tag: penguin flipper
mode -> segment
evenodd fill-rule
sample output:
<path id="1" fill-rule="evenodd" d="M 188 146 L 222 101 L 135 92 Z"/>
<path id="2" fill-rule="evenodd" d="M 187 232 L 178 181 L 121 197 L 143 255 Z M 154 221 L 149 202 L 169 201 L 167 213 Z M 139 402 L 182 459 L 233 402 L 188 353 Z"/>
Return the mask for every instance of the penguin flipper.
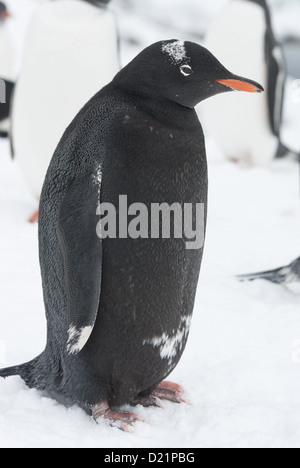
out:
<path id="1" fill-rule="evenodd" d="M 268 99 L 269 117 L 272 131 L 274 135 L 280 138 L 280 134 L 284 97 L 284 89 L 286 78 L 286 64 L 282 48 L 278 42 L 274 38 L 273 32 L 270 29 L 266 35 L 265 53 L 268 71 Z"/>
<path id="2" fill-rule="evenodd" d="M 239 281 L 253 281 L 259 279 L 264 279 L 268 281 L 272 282 L 276 284 L 291 283 L 300 281 L 300 257 L 290 264 L 290 265 L 276 269 L 268 271 L 251 274 L 241 275 L 237 276 Z"/>
<path id="3" fill-rule="evenodd" d="M 92 332 L 98 313 L 101 289 L 102 255 L 102 243 L 96 232 L 98 219 L 97 212 L 99 205 L 101 179 L 99 175 L 96 181 L 96 175 L 90 174 L 74 180 L 70 185 L 60 206 L 58 221 L 57 232 L 64 261 L 64 269 L 68 311 L 68 334 L 67 349 L 70 354 L 78 354 L 86 344 Z"/>

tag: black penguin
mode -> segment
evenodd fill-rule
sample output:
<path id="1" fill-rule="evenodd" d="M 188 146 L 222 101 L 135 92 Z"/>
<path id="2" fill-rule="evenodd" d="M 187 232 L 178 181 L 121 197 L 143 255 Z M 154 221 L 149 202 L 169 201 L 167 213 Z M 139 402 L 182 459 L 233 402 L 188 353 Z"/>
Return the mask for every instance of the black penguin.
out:
<path id="1" fill-rule="evenodd" d="M 253 281 L 259 279 L 264 279 L 277 284 L 283 284 L 299 282 L 300 280 L 300 257 L 288 265 L 277 269 L 268 271 L 250 274 L 243 275 L 239 275 L 237 278 L 241 281 Z"/>
<path id="2" fill-rule="evenodd" d="M 194 43 L 171 40 L 153 44 L 142 52 L 117 75 L 114 80 L 91 99 L 75 118 L 64 134 L 55 152 L 45 179 L 40 205 L 39 238 L 40 260 L 48 328 L 47 346 L 44 352 L 31 362 L 0 371 L 2 377 L 19 374 L 29 386 L 42 390 L 66 405 L 78 404 L 96 419 L 103 417 L 118 423 L 124 430 L 139 417 L 130 413 L 123 413 L 109 409 L 128 403 L 152 404 L 157 396 L 178 402 L 183 401 L 182 388 L 169 382 L 161 383 L 177 365 L 186 345 L 202 258 L 203 248 L 193 249 L 186 248 L 186 235 L 152 239 L 150 230 L 137 238 L 125 238 L 122 225 L 111 238 L 98 238 L 99 212 L 105 202 L 114 206 L 119 217 L 125 216 L 118 197 L 127 195 L 127 204 L 142 203 L 150 212 L 153 204 L 203 204 L 205 208 L 201 229 L 205 231 L 208 181 L 204 136 L 194 108 L 199 102 L 211 96 L 235 89 L 256 92 L 264 90 L 259 84 L 232 74 L 206 49 Z"/>

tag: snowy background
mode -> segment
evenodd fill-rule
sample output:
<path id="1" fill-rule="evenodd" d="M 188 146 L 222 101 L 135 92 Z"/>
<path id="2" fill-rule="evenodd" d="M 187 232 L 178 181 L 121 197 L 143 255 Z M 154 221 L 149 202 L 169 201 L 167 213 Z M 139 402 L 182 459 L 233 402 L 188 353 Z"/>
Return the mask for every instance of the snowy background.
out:
<path id="1" fill-rule="evenodd" d="M 294 161 L 277 161 L 267 168 L 252 168 L 227 162 L 212 140 L 207 140 L 210 188 L 207 241 L 190 338 L 182 360 L 170 378 L 186 388 L 192 406 L 165 403 L 165 409 L 146 409 L 139 406 L 135 410 L 147 423 L 137 423 L 135 434 L 126 434 L 116 429 L 96 424 L 78 408 L 67 409 L 27 388 L 18 377 L 0 381 L 0 447 L 103 447 L 107 448 L 170 447 L 235 447 L 300 448 L 300 286 L 280 287 L 263 281 L 247 284 L 238 284 L 233 275 L 284 265 L 299 256 L 300 214 L 299 191 L 299 167 Z M 36 207 L 36 202 L 30 195 L 17 164 L 10 161 L 8 141 L 2 140 L 0 144 L 0 368 L 32 359 L 43 350 L 46 337 L 41 284 L 38 261 L 37 226 L 28 224 L 26 220 Z M 115 10 L 120 28 L 122 61 L 123 65 L 145 46 L 155 41 L 174 37 L 202 42 L 207 26 L 227 0 L 114 0 L 111 7 Z M 295 149 L 299 148 L 299 126 L 300 104 L 295 97 L 292 80 L 300 76 L 298 62 L 291 58 L 300 53 L 294 38 L 300 38 L 300 0 L 271 1 L 275 28 L 279 38 L 285 42 L 292 76 L 288 82 L 285 107 L 284 141 Z M 32 0 L 7 0 L 13 16 L 9 26 L 17 51 L 16 74 L 20 65 L 25 31 L 31 15 L 40 2 Z"/>

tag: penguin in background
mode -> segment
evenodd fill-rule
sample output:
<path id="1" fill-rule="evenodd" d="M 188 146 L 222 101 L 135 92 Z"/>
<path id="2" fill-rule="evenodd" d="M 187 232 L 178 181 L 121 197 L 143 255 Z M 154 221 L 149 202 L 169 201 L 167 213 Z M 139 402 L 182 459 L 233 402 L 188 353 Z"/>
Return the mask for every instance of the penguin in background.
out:
<path id="1" fill-rule="evenodd" d="M 6 4 L 0 1 L 0 77 L 2 81 L 1 84 L 4 88 L 5 97 L 4 102 L 0 102 L 0 137 L 7 137 L 9 130 L 9 118 L 11 99 L 14 83 L 13 84 L 14 76 L 14 49 L 10 35 L 6 27 L 6 23 L 11 16 L 7 8 Z"/>
<path id="2" fill-rule="evenodd" d="M 246 75 L 250 71 L 254 72 L 257 78 L 267 91 L 258 101 L 249 100 L 247 95 L 236 95 L 228 106 L 226 95 L 205 104 L 202 116 L 204 126 L 226 156 L 230 159 L 236 161 L 243 161 L 252 165 L 266 165 L 276 157 L 282 157 L 292 153 L 281 142 L 280 133 L 282 118 L 284 91 L 286 76 L 286 68 L 282 48 L 275 38 L 272 27 L 270 10 L 265 0 L 231 0 L 220 15 L 214 20 L 207 33 L 205 44 L 215 54 L 230 68 L 238 69 L 240 73 Z M 241 119 L 241 112 L 245 117 Z"/>
<path id="3" fill-rule="evenodd" d="M 43 187 L 40 204 L 39 237 L 40 260 L 48 331 L 47 344 L 44 352 L 30 363 L 0 370 L 0 378 L 19 374 L 29 387 L 35 387 L 66 405 L 79 405 L 97 421 L 104 420 L 128 432 L 133 423 L 140 420 L 138 415 L 122 411 L 123 404 L 159 406 L 159 398 L 178 403 L 186 401 L 181 386 L 164 380 L 178 364 L 188 339 L 202 259 L 206 225 L 208 177 L 204 134 L 195 110 L 197 104 L 214 95 L 239 90 L 258 94 L 264 90 L 258 83 L 230 72 L 206 49 L 195 43 L 175 40 L 153 43 L 117 74 L 113 81 L 96 94 L 77 115 L 65 132 L 52 158 Z M 152 210 L 156 204 L 182 208 L 189 204 L 192 209 L 188 216 L 195 231 L 191 234 L 176 216 L 170 216 L 170 236 L 164 236 L 165 216 L 162 221 L 159 213 L 153 226 Z M 120 206 L 120 196 L 127 196 L 129 211 L 144 213 L 147 226 L 143 234 L 136 231 L 130 236 L 130 226 L 120 218 L 127 217 L 127 207 Z M 100 218 L 106 211 L 119 215 L 118 229 L 106 237 Z M 200 242 L 192 248 L 186 241 L 194 239 L 201 236 Z M 200 217 L 195 213 L 200 206 L 202 213 Z"/>
<path id="4" fill-rule="evenodd" d="M 66 128 L 80 109 L 99 89 L 110 81 L 119 69 L 118 37 L 115 16 L 106 7 L 110 0 L 53 0 L 42 5 L 36 10 L 28 29 L 21 72 L 15 89 L 12 112 L 12 152 L 18 162 L 33 196 L 39 199 L 46 172 L 55 149 Z M 38 211 L 31 216 L 30 221 L 37 221 Z"/>
<path id="5" fill-rule="evenodd" d="M 289 265 L 272 270 L 256 273 L 236 276 L 241 281 L 252 281 L 262 279 L 272 282 L 276 284 L 284 284 L 300 282 L 300 257 L 299 257 Z"/>
<path id="6" fill-rule="evenodd" d="M 0 82 L 1 90 L 1 98 L 2 100 L 2 93 L 4 97 L 3 102 L 0 100 L 0 138 L 4 138 L 8 137 L 9 132 L 10 128 L 10 112 L 13 92 L 15 84 L 11 81 L 6 80 L 1 78 L 1 84 Z"/>
<path id="7" fill-rule="evenodd" d="M 5 3 L 0 0 L 0 78 L 5 79 L 11 80 L 14 75 L 14 57 L 12 40 L 10 35 L 7 29 L 7 22 L 11 16 Z"/>

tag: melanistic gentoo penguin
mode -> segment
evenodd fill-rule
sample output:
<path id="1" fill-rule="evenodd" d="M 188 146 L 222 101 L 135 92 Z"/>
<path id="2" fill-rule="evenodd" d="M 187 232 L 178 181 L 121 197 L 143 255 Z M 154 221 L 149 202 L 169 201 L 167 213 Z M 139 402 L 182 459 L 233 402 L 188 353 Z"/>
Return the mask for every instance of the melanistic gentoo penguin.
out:
<path id="1" fill-rule="evenodd" d="M 205 234 L 208 180 L 204 136 L 194 108 L 199 102 L 214 95 L 236 89 L 258 93 L 263 89 L 258 83 L 232 74 L 206 49 L 194 43 L 170 40 L 153 44 L 142 52 L 85 105 L 66 130 L 54 154 L 44 183 L 40 204 L 39 238 L 41 270 L 48 327 L 46 350 L 31 362 L 0 371 L 2 377 L 19 374 L 29 386 L 42 390 L 66 405 L 78 404 L 97 420 L 104 418 L 126 430 L 139 416 L 122 412 L 117 408 L 126 403 L 157 404 L 156 397 L 177 402 L 184 401 L 182 388 L 164 380 L 176 366 L 184 350 L 188 337 L 203 252 L 203 243 L 197 248 L 187 248 L 187 232 L 167 237 L 152 235 L 150 229 L 137 236 L 129 236 L 122 225 L 109 237 L 99 238 L 99 214 L 112 206 L 119 218 L 126 216 L 125 208 L 119 204 L 120 196 L 126 196 L 131 215 L 146 210 L 149 214 L 155 204 L 180 208 L 188 204 L 193 225 L 197 224 L 196 213 L 197 206 L 205 207 L 198 230 Z M 170 224 L 172 233 L 175 228 L 175 213 Z"/>

